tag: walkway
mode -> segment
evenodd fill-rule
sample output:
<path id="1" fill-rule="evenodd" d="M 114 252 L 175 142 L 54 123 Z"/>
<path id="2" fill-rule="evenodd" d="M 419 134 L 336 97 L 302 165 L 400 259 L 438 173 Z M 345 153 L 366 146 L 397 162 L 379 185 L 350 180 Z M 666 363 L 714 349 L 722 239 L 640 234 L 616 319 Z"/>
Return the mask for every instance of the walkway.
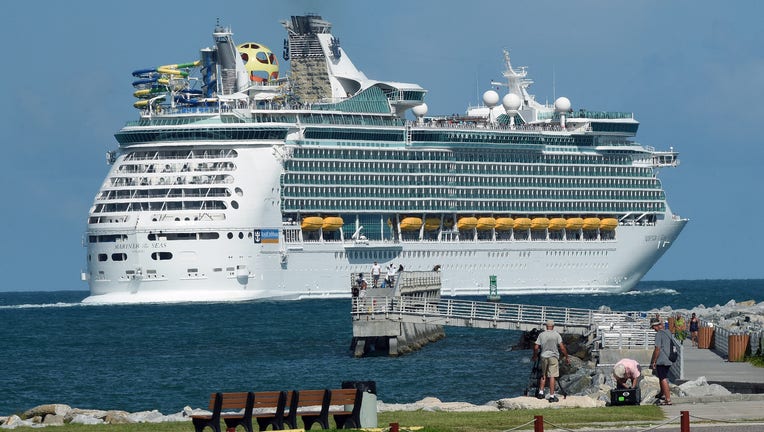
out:
<path id="1" fill-rule="evenodd" d="M 747 362 L 728 362 L 722 354 L 714 350 L 693 348 L 688 340 L 685 340 L 682 351 L 683 361 L 683 381 L 693 381 L 701 377 L 705 377 L 706 381 L 711 384 L 719 384 L 734 393 L 764 393 L 764 369 L 755 367 Z M 764 410 L 761 417 L 764 418 Z"/>
<path id="2" fill-rule="evenodd" d="M 528 331 L 538 329 L 548 320 L 554 320 L 556 329 L 561 333 L 570 333 L 588 335 L 594 330 L 597 324 L 614 320 L 630 320 L 627 314 L 614 312 L 601 312 L 593 310 L 557 307 L 462 300 L 457 299 L 425 298 L 403 296 L 396 297 L 368 297 L 353 302 L 352 315 L 356 321 L 363 319 L 367 321 L 384 320 L 417 324 L 441 325 Z"/>

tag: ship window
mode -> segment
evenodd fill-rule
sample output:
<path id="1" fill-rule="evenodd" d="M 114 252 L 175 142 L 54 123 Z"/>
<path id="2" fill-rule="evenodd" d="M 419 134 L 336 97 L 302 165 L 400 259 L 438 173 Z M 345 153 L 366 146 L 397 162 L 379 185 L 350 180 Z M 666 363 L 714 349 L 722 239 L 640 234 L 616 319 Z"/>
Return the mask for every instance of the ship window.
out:
<path id="1" fill-rule="evenodd" d="M 108 255 L 106 254 L 98 254 L 98 261 L 101 262 L 107 261 L 108 257 Z"/>
<path id="2" fill-rule="evenodd" d="M 168 260 L 172 259 L 172 253 L 168 252 L 153 252 L 150 257 L 154 260 Z"/>
<path id="3" fill-rule="evenodd" d="M 233 237 L 233 233 L 229 232 L 227 235 L 228 240 L 229 239 L 232 239 Z"/>
<path id="4" fill-rule="evenodd" d="M 125 261 L 127 258 L 127 254 L 125 253 L 116 253 L 112 254 L 112 260 L 115 261 Z"/>

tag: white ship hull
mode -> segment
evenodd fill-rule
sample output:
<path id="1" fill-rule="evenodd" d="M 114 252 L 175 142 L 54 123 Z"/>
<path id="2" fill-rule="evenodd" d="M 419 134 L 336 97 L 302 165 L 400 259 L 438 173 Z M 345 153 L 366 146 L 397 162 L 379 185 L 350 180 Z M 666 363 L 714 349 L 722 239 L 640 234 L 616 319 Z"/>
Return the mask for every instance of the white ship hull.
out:
<path id="1" fill-rule="evenodd" d="M 442 295 L 487 295 L 489 275 L 497 275 L 499 293 L 503 295 L 524 294 L 618 293 L 632 289 L 675 239 L 686 221 L 665 220 L 653 226 L 619 226 L 617 240 L 607 241 L 568 241 L 464 242 L 443 243 L 423 242 L 405 242 L 397 244 L 354 245 L 352 241 L 345 243 L 306 243 L 300 246 L 293 245 L 283 254 L 277 245 L 247 245 L 238 250 L 225 244 L 218 246 L 193 241 L 176 250 L 181 255 L 185 249 L 196 250 L 196 260 L 164 266 L 156 272 L 161 276 L 110 279 L 91 281 L 92 293 L 84 302 L 109 303 L 214 301 L 236 301 L 260 299 L 293 299 L 350 297 L 350 272 L 370 272 L 373 259 L 355 259 L 355 256 L 394 256 L 391 262 L 411 270 L 429 270 L 439 264 L 442 272 Z M 112 264 L 108 271 L 115 274 L 124 274 L 124 269 Z M 229 258 L 233 253 L 247 258 L 233 262 Z M 228 267 L 229 271 L 213 272 L 213 267 Z M 200 270 L 195 274 L 188 274 L 189 265 Z M 152 245 L 142 245 L 144 256 L 151 249 Z M 377 260 L 384 266 L 388 261 Z"/>
<path id="2" fill-rule="evenodd" d="M 351 233 L 343 233 L 344 241 L 286 241 L 283 234 L 277 194 L 280 166 L 271 147 L 238 148 L 239 179 L 249 193 L 238 199 L 238 210 L 227 211 L 225 221 L 154 221 L 153 213 L 139 212 L 124 224 L 113 223 L 108 230 L 90 229 L 89 236 L 124 234 L 124 241 L 88 244 L 88 254 L 92 257 L 126 252 L 126 261 L 90 261 L 87 276 L 92 295 L 85 299 L 85 303 L 113 303 L 231 301 L 267 299 L 341 298 L 350 296 L 351 272 L 369 272 L 375 259 L 384 267 L 390 262 L 410 270 L 430 270 L 439 264 L 442 274 L 442 295 L 487 295 L 489 275 L 497 275 L 499 294 L 578 293 L 616 293 L 631 290 L 675 240 L 687 221 L 672 216 L 670 210 L 653 224 L 617 226 L 613 240 L 549 240 L 385 241 L 356 241 L 349 238 Z M 210 240 L 163 240 L 161 236 L 149 241 L 150 234 L 210 231 L 221 233 L 219 238 Z M 278 239 L 256 244 L 253 233 L 269 229 L 279 232 Z M 151 254 L 160 250 L 175 257 L 167 262 L 152 259 Z M 118 170 L 122 161 L 116 161 L 113 171 Z"/>

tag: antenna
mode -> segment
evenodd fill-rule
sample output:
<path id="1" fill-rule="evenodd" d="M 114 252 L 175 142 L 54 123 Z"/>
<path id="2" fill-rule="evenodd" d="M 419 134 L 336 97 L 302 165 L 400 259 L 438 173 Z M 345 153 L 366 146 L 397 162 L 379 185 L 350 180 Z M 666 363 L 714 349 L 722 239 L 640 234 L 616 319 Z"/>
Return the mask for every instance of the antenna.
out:
<path id="1" fill-rule="evenodd" d="M 556 68 L 554 64 L 553 65 L 553 100 L 556 100 Z"/>
<path id="2" fill-rule="evenodd" d="M 475 78 L 476 88 L 476 100 L 479 104 L 480 98 L 479 93 L 480 95 L 479 88 L 479 74 L 477 68 L 475 72 L 476 80 Z"/>

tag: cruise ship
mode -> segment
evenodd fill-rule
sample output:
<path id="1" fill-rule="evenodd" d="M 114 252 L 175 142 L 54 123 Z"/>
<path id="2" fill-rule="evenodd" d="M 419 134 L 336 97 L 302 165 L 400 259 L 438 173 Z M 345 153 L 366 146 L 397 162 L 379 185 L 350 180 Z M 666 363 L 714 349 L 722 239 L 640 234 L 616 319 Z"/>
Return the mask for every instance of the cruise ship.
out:
<path id="1" fill-rule="evenodd" d="M 91 288 L 87 303 L 229 301 L 350 297 L 351 273 L 369 273 L 373 263 L 408 270 L 440 270 L 443 296 L 487 295 L 491 278 L 499 294 L 616 293 L 631 290 L 673 243 L 688 220 L 671 213 L 658 173 L 660 168 L 678 166 L 678 152 L 657 150 L 634 140 L 639 126 L 632 113 L 578 110 L 563 96 L 548 104 L 538 103 L 528 90 L 531 83 L 525 68 L 513 67 L 506 51 L 502 85 L 483 93 L 483 106 L 468 108 L 464 115 L 429 116 L 425 89 L 417 84 L 370 79 L 355 66 L 332 32 L 331 23 L 314 14 L 282 21 L 287 33 L 281 58 L 290 65 L 287 77 L 273 51 L 257 42 L 234 43 L 232 30 L 216 24 L 210 46 L 189 54 L 188 62 L 159 65 L 133 71 L 133 95 L 137 116 L 114 135 L 119 146 L 106 154 L 111 167 L 89 211 L 85 240 L 87 266 L 81 275 Z"/>

